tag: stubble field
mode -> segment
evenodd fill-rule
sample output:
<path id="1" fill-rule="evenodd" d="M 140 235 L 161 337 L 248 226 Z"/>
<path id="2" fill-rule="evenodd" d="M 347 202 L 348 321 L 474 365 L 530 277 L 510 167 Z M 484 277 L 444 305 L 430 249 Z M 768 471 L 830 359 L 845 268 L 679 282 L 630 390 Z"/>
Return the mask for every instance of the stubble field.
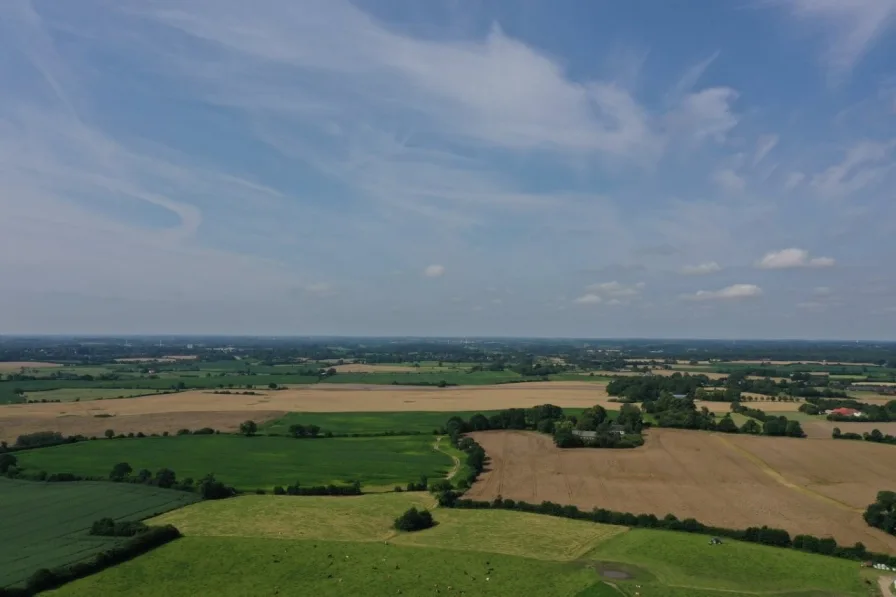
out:
<path id="1" fill-rule="evenodd" d="M 470 498 L 488 500 L 497 496 L 537 503 L 545 500 L 587 508 L 596 507 L 661 516 L 671 512 L 680 518 L 692 517 L 704 523 L 733 528 L 766 525 L 818 536 L 833 536 L 844 545 L 861 541 L 872 551 L 896 552 L 896 539 L 866 525 L 861 518 L 862 508 L 872 501 L 883 480 L 896 478 L 896 463 L 890 446 L 852 442 L 816 441 L 782 438 L 746 437 L 685 431 L 656 429 L 650 432 L 643 450 L 561 450 L 554 447 L 548 436 L 530 432 L 485 432 L 473 434 L 492 460 L 468 494 Z"/>

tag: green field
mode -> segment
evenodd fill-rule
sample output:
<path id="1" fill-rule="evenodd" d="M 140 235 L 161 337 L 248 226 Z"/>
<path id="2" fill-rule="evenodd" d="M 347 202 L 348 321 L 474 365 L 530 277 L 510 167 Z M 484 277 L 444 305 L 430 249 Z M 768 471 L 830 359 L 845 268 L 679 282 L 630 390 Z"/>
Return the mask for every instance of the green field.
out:
<path id="1" fill-rule="evenodd" d="M 392 432 L 430 433 L 443 427 L 451 416 L 459 416 L 466 419 L 479 412 L 487 416 L 500 411 L 473 411 L 469 412 L 359 412 L 337 413 L 311 413 L 291 412 L 280 418 L 262 425 L 261 430 L 266 433 L 287 435 L 290 424 L 317 425 L 324 431 L 329 431 L 335 434 L 374 434 Z"/>
<path id="2" fill-rule="evenodd" d="M 19 481 L 0 478 L 0 520 L 2 524 L 2 540 L 0 544 L 0 587 L 18 584 L 39 568 L 51 568 L 83 559 L 114 544 L 117 539 L 89 536 L 86 531 L 94 521 L 103 517 L 132 520 L 140 520 L 193 502 L 198 498 L 195 494 L 140 485 L 93 482 L 61 483 L 43 483 Z"/>
<path id="3" fill-rule="evenodd" d="M 70 402 L 77 400 L 84 401 L 107 399 L 122 398 L 156 394 L 158 390 L 112 388 L 62 388 L 62 389 L 34 392 L 27 392 L 25 397 L 29 400 L 40 400 Z"/>
<path id="4" fill-rule="evenodd" d="M 364 485 L 390 487 L 416 480 L 423 474 L 435 479 L 446 475 L 453 465 L 452 458 L 433 449 L 435 439 L 432 435 L 366 438 L 300 439 L 264 436 L 208 435 L 90 441 L 18 452 L 19 466 L 33 471 L 66 472 L 88 476 L 106 476 L 116 462 L 128 462 L 135 471 L 145 468 L 153 472 L 164 467 L 174 470 L 179 479 L 190 477 L 196 479 L 213 472 L 217 478 L 240 489 L 252 490 L 258 488 L 270 490 L 275 485 L 286 485 L 298 482 L 305 486 L 358 480 Z"/>
<path id="5" fill-rule="evenodd" d="M 855 562 L 807 554 L 793 550 L 771 548 L 760 545 L 727 540 L 721 545 L 709 546 L 707 536 L 643 529 L 634 529 L 601 543 L 584 557 L 605 562 L 619 562 L 647 570 L 661 585 L 677 587 L 731 591 L 778 593 L 814 590 L 826 595 L 866 595 L 860 576 L 860 565 Z M 666 593 L 644 591 L 642 595 L 662 595 Z"/>
<path id="6" fill-rule="evenodd" d="M 585 566 L 494 554 L 408 547 L 379 543 L 332 542 L 312 540 L 281 540 L 223 537 L 186 537 L 122 565 L 68 585 L 49 594 L 65 596 L 127 595 L 140 596 L 193 595 L 243 596 L 248 595 L 316 595 L 320 596 L 435 595 L 438 588 L 442 594 L 509 597 L 523 595 L 574 596 L 596 581 L 596 574 Z"/>
<path id="7" fill-rule="evenodd" d="M 509 511 L 433 509 L 437 527 L 406 535 L 391 530 L 390 522 L 408 506 L 433 507 L 433 499 L 425 494 L 399 493 L 344 498 L 252 496 L 197 504 L 153 518 L 152 524 L 175 524 L 187 537 L 125 564 L 64 587 L 56 594 L 73 596 L 104 594 L 165 595 L 212 593 L 224 596 L 252 594 L 299 594 L 341 595 L 350 592 L 368 595 L 433 595 L 438 586 L 442 594 L 575 596 L 580 597 L 741 597 L 763 595 L 782 597 L 868 597 L 859 563 L 727 540 L 720 546 L 709 546 L 707 536 L 626 528 Z M 602 582 L 600 572 L 627 572 L 631 579 L 610 579 L 616 589 Z"/>

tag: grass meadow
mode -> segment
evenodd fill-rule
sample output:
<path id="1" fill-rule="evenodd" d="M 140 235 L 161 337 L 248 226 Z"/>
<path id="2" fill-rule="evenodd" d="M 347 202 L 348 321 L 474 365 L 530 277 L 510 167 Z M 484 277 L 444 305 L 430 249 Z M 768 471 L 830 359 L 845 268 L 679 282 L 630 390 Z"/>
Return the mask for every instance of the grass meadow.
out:
<path id="1" fill-rule="evenodd" d="M 294 593 L 329 595 L 371 594 L 431 595 L 435 593 L 504 596 L 527 594 L 579 597 L 741 597 L 760 595 L 780 597 L 867 597 L 869 593 L 861 578 L 859 563 L 733 541 L 710 547 L 707 536 L 635 529 L 509 511 L 433 509 L 436 527 L 408 535 L 391 530 L 391 521 L 409 506 L 434 507 L 433 498 L 424 493 L 395 493 L 342 498 L 253 496 L 196 504 L 151 519 L 152 524 L 175 524 L 187 537 L 115 568 L 63 587 L 57 595 L 133 594 L 140 595 L 216 593 L 223 595 Z M 629 573 L 630 580 L 605 579 L 600 575 L 609 570 Z"/>
<path id="2" fill-rule="evenodd" d="M 387 486 L 402 485 L 426 475 L 433 479 L 444 477 L 454 465 L 449 456 L 434 449 L 435 438 L 431 435 L 365 438 L 300 439 L 264 436 L 247 437 L 223 434 L 132 439 L 97 440 L 18 452 L 19 466 L 32 471 L 66 472 L 87 476 L 106 476 L 117 462 L 128 462 L 135 471 L 145 468 L 154 472 L 164 467 L 174 470 L 180 479 L 190 477 L 196 479 L 213 472 L 218 479 L 243 490 L 266 489 L 298 482 L 304 486 L 357 481 L 366 486 Z"/>
<path id="3" fill-rule="evenodd" d="M 99 518 L 108 517 L 123 520 L 140 520 L 196 501 L 197 496 L 189 493 L 140 485 L 93 482 L 61 483 L 41 483 L 18 481 L 0 478 L 0 519 L 2 526 L 2 540 L 0 544 L 0 587 L 19 584 L 38 568 L 50 568 L 84 559 L 114 543 L 114 538 L 89 536 L 87 532 L 91 524 Z"/>

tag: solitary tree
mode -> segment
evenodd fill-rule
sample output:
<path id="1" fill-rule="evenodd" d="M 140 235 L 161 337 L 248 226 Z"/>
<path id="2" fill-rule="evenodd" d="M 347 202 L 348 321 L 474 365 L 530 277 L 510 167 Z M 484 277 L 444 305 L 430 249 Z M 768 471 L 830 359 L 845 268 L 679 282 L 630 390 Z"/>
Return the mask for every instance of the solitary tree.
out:
<path id="1" fill-rule="evenodd" d="M 17 459 L 14 454 L 8 453 L 2 453 L 0 456 L 0 474 L 5 474 L 12 467 L 16 466 L 17 462 Z"/>
<path id="2" fill-rule="evenodd" d="M 155 480 L 155 484 L 162 488 L 171 488 L 176 482 L 176 475 L 173 470 L 166 468 L 162 468 L 156 473 Z"/>
<path id="3" fill-rule="evenodd" d="M 125 479 L 133 470 L 131 466 L 126 462 L 120 462 L 113 466 L 109 476 L 110 480 L 115 481 L 121 481 Z"/>
<path id="4" fill-rule="evenodd" d="M 107 429 L 104 433 L 104 434 L 107 439 L 111 439 L 115 436 L 115 432 L 111 429 Z"/>
<path id="5" fill-rule="evenodd" d="M 257 425 L 253 420 L 248 420 L 240 424 L 240 433 L 248 437 L 254 435 L 257 431 Z"/>

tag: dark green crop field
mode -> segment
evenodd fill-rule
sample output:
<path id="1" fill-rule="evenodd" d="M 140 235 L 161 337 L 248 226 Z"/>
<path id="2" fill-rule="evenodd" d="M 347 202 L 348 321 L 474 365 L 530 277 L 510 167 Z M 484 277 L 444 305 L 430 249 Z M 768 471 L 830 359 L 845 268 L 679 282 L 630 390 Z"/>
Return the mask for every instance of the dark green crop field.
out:
<path id="1" fill-rule="evenodd" d="M 364 412 L 312 413 L 294 412 L 263 425 L 262 430 L 266 433 L 285 435 L 289 433 L 289 426 L 294 424 L 309 425 L 318 425 L 323 432 L 329 431 L 335 434 L 362 434 L 367 435 L 390 432 L 395 433 L 430 433 L 444 427 L 449 418 L 456 415 L 466 420 L 478 412 L 488 416 L 500 411 L 443 412 L 420 412 Z"/>
<path id="2" fill-rule="evenodd" d="M 84 559 L 108 547 L 119 539 L 108 537 L 95 537 L 88 535 L 88 529 L 95 520 L 106 517 L 122 520 L 142 520 L 196 501 L 199 496 L 189 493 L 142 485 L 95 482 L 49 483 L 19 481 L 0 478 L 0 587 L 11 586 L 21 583 L 37 569 L 55 567 Z"/>
<path id="3" fill-rule="evenodd" d="M 90 441 L 18 452 L 19 466 L 31 471 L 66 472 L 86 476 L 106 476 L 117 462 L 128 462 L 135 472 L 146 468 L 152 472 L 166 467 L 175 471 L 178 479 L 190 477 L 196 480 L 211 472 L 220 480 L 241 489 L 252 490 L 258 488 L 270 490 L 273 486 L 299 483 L 306 486 L 359 480 L 363 485 L 390 486 L 415 481 L 423 474 L 435 479 L 446 475 L 453 463 L 450 457 L 434 449 L 435 438 L 430 435 L 394 437 L 311 439 L 259 436 L 209 435 Z"/>

